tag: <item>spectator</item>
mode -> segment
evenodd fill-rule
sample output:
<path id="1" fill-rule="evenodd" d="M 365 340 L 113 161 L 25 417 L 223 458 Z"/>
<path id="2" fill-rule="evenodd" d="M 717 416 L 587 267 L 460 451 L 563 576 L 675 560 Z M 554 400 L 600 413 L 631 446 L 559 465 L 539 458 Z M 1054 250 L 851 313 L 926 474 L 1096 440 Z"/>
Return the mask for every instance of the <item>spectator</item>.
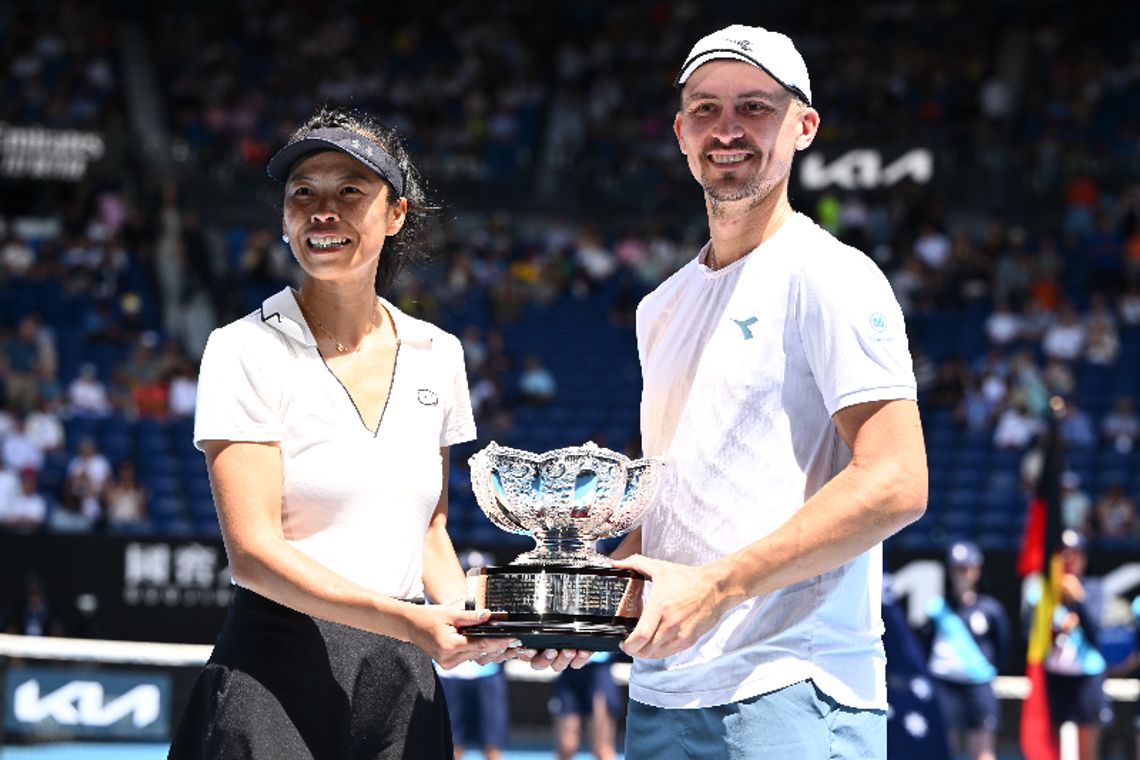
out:
<path id="1" fill-rule="evenodd" d="M 1069 470 L 1062 474 L 1061 503 L 1061 515 L 1063 528 L 1078 530 L 1086 534 L 1091 527 L 1092 511 L 1093 504 L 1091 498 L 1087 492 L 1081 488 L 1081 477 L 1076 473 Z"/>
<path id="2" fill-rule="evenodd" d="M 985 331 L 991 345 L 1006 347 L 1011 346 L 1020 339 L 1023 320 L 1022 316 L 1012 309 L 1008 301 L 998 301 L 985 321 Z"/>
<path id="3" fill-rule="evenodd" d="M 55 410 L 59 401 L 50 402 L 45 398 L 41 397 L 38 407 L 26 416 L 26 432 L 45 454 L 53 453 L 63 449 L 65 442 L 65 430 L 59 415 Z"/>
<path id="4" fill-rule="evenodd" d="M 12 530 L 22 530 L 26 528 L 27 515 L 24 514 L 21 499 L 23 489 L 21 476 L 18 472 L 6 466 L 2 459 L 0 459 L 0 528 Z"/>
<path id="5" fill-rule="evenodd" d="M 1071 449 L 1082 449 L 1093 448 L 1097 445 L 1098 439 L 1093 421 L 1088 413 L 1081 409 L 1074 400 L 1070 399 L 1064 405 L 1064 414 L 1059 424 L 1060 433 L 1062 438 Z"/>
<path id="6" fill-rule="evenodd" d="M 52 613 L 43 585 L 38 576 L 30 572 L 25 578 L 23 596 L 17 617 L 18 624 L 12 632 L 27 636 L 35 636 L 58 635 L 62 633 L 61 627 Z"/>
<path id="7" fill-rule="evenodd" d="M 113 476 L 107 484 L 104 493 L 107 522 L 111 527 L 135 524 L 145 521 L 148 515 L 148 494 L 138 481 L 134 464 L 131 460 L 123 460 L 118 466 Z"/>
<path id="8" fill-rule="evenodd" d="M 1036 363 L 1031 351 L 1020 351 L 1011 359 L 1011 377 L 1014 387 L 1013 392 L 1025 399 L 1026 406 L 1030 414 L 1039 417 L 1047 413 L 1050 393 L 1043 376 Z"/>
<path id="9" fill-rule="evenodd" d="M 111 475 L 111 465 L 99 450 L 95 439 L 87 437 L 80 441 L 77 452 L 68 465 L 67 476 L 64 486 L 64 502 L 68 503 L 73 500 L 77 503 L 81 514 L 93 522 L 99 520 L 103 512 L 102 501 L 105 488 Z"/>
<path id="10" fill-rule="evenodd" d="M 188 358 L 183 357 L 175 366 L 170 376 L 168 389 L 169 409 L 170 416 L 174 418 L 185 418 L 194 416 L 197 397 L 197 369 L 193 362 Z"/>
<path id="11" fill-rule="evenodd" d="M 1021 336 L 1024 343 L 1036 345 L 1043 341 L 1045 334 L 1055 321 L 1055 314 L 1046 308 L 1037 299 L 1028 299 L 1021 310 Z"/>
<path id="12" fill-rule="evenodd" d="M 1139 527 L 1136 502 L 1125 491 L 1122 483 L 1115 481 L 1110 483 L 1097 501 L 1095 508 L 1096 532 L 1100 538 L 1137 538 Z"/>
<path id="13" fill-rule="evenodd" d="M 28 433 L 26 416 L 20 412 L 13 416 L 12 428 L 4 438 L 0 453 L 9 468 L 19 471 L 29 470 L 37 474 L 44 466 L 44 452 L 33 437 Z"/>
<path id="14" fill-rule="evenodd" d="M 1076 389 L 1076 377 L 1069 363 L 1061 359 L 1053 358 L 1047 360 L 1042 374 L 1047 387 L 1051 393 L 1063 396 L 1070 396 Z"/>
<path id="15" fill-rule="evenodd" d="M 945 409 L 957 409 L 962 402 L 967 388 L 973 381 L 972 374 L 969 366 L 960 355 L 952 355 L 941 363 L 938 368 L 938 375 L 928 395 L 931 405 Z"/>
<path id="16" fill-rule="evenodd" d="M 21 532 L 32 532 L 37 530 L 44 524 L 47 511 L 47 505 L 44 496 L 37 491 L 37 476 L 33 470 L 24 470 L 19 473 L 19 489 L 10 506 L 10 510 L 4 519 L 4 525 L 9 528 Z"/>
<path id="17" fill-rule="evenodd" d="M 461 337 L 466 365 L 469 371 L 476 371 L 482 368 L 487 358 L 488 350 L 483 338 L 482 328 L 477 324 L 471 323 L 465 326 Z"/>
<path id="18" fill-rule="evenodd" d="M 1018 400 L 1005 408 L 998 417 L 993 436 L 993 443 L 995 447 L 1003 449 L 1024 449 L 1031 445 L 1038 436 L 1042 430 L 1042 421 L 1028 412 L 1024 400 Z"/>
<path id="19" fill-rule="evenodd" d="M 68 392 L 69 412 L 74 415 L 81 417 L 102 417 L 110 413 L 111 407 L 106 387 L 99 379 L 96 366 L 90 363 L 84 363 L 81 367 L 78 375 L 69 386 Z"/>
<path id="20" fill-rule="evenodd" d="M 526 359 L 524 369 L 520 376 L 518 383 L 519 392 L 524 402 L 531 404 L 540 405 L 548 404 L 557 394 L 557 384 L 553 375 L 544 365 L 541 356 L 537 354 L 531 354 Z"/>
<path id="21" fill-rule="evenodd" d="M 494 415 L 502 407 L 503 401 L 500 387 L 498 383 L 484 371 L 476 371 L 472 378 L 470 386 L 470 395 L 473 414 L 478 422 Z"/>
<path id="22" fill-rule="evenodd" d="M 1102 438 L 1106 444 L 1111 445 L 1118 453 L 1127 453 L 1133 450 L 1140 439 L 1140 415 L 1137 414 L 1133 397 L 1129 395 L 1122 395 L 1117 398 L 1112 410 L 1102 418 L 1101 429 Z"/>
<path id="23" fill-rule="evenodd" d="M 955 419 L 971 433 L 979 433 L 988 429 L 994 422 L 995 416 L 995 406 L 988 400 L 974 377 L 970 376 L 966 379 L 965 388 L 960 401 L 954 410 Z"/>
<path id="24" fill-rule="evenodd" d="M 158 335 L 149 331 L 141 336 L 128 359 L 120 368 L 130 389 L 134 408 L 140 417 L 164 419 L 169 407 L 168 392 L 162 358 L 155 350 L 158 344 Z"/>
<path id="25" fill-rule="evenodd" d="M 4 385 L 6 404 L 20 411 L 27 412 L 36 406 L 39 396 L 38 379 L 41 370 L 55 363 L 49 343 L 41 333 L 38 319 L 30 315 L 20 320 L 15 336 L 0 337 L 0 381 Z"/>
<path id="26" fill-rule="evenodd" d="M 4 238 L 4 242 L 0 249 L 0 274 L 5 274 L 12 277 L 25 277 L 36 261 L 35 252 L 29 244 L 10 229 Z"/>
<path id="27" fill-rule="evenodd" d="M 1120 351 L 1120 339 L 1116 324 L 1110 313 L 1097 311 L 1090 314 L 1086 322 L 1086 334 L 1085 359 L 1090 363 L 1101 366 L 1110 366 L 1115 363 Z"/>
<path id="28" fill-rule="evenodd" d="M 73 490 L 65 489 L 61 499 L 52 509 L 47 522 L 49 530 L 54 533 L 66 534 L 81 533 L 89 533 L 94 529 L 96 522 L 94 518 L 84 512 L 84 504 L 82 495 Z"/>
<path id="29" fill-rule="evenodd" d="M 916 341 L 912 338 L 910 342 L 910 349 L 914 373 L 919 394 L 924 397 L 938 386 L 940 369 L 938 366 Z"/>
<path id="30" fill-rule="evenodd" d="M 949 261 L 952 248 L 950 238 L 933 223 L 926 221 L 921 224 L 919 233 L 914 242 L 913 249 L 916 256 L 932 271 L 938 273 L 945 269 Z"/>
<path id="31" fill-rule="evenodd" d="M 1057 321 L 1046 330 L 1042 342 L 1042 348 L 1047 357 L 1069 361 L 1074 361 L 1082 357 L 1085 348 L 1086 338 L 1086 328 L 1072 303 L 1067 301 L 1061 307 Z"/>
<path id="32" fill-rule="evenodd" d="M 1133 275 L 1124 292 L 1118 298 L 1117 307 L 1122 323 L 1126 325 L 1140 325 L 1140 277 Z"/>
<path id="33" fill-rule="evenodd" d="M 888 276 L 892 289 L 896 294 L 905 315 L 911 316 L 924 301 L 930 290 L 930 277 L 926 267 L 917 255 L 911 254 L 904 259 L 901 266 L 894 268 Z"/>

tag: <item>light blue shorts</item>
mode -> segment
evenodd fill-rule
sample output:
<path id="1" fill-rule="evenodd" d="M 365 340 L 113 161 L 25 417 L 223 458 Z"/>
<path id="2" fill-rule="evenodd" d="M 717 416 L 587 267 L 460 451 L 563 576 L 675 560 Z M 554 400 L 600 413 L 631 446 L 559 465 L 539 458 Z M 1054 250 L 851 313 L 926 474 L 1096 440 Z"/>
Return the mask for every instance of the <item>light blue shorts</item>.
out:
<path id="1" fill-rule="evenodd" d="M 887 723 L 885 710 L 857 709 L 840 704 L 817 688 L 810 679 L 779 690 L 738 702 L 713 707 L 692 709 L 662 709 L 629 700 L 627 717 L 625 756 L 626 760 L 840 760 L 885 760 L 887 756 Z"/>

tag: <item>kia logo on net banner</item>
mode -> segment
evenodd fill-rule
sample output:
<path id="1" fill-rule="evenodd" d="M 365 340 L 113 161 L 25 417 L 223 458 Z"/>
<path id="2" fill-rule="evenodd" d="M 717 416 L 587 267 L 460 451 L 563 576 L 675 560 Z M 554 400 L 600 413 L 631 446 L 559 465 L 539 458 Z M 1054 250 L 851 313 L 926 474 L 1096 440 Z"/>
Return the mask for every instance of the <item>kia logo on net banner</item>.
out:
<path id="1" fill-rule="evenodd" d="M 169 738 L 170 720 L 171 679 L 168 674 L 153 672 L 116 673 L 105 671 L 30 667 L 9 669 L 5 681 L 5 733 L 31 738 L 40 737 L 112 738 L 165 740 Z"/>

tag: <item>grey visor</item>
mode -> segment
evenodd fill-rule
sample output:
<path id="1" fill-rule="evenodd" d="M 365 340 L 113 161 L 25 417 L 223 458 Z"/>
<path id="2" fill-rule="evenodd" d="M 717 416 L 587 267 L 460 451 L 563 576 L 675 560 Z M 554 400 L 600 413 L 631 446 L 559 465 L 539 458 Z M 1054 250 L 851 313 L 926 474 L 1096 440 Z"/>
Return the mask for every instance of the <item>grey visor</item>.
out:
<path id="1" fill-rule="evenodd" d="M 274 155 L 267 164 L 267 172 L 270 177 L 281 182 L 285 182 L 293 165 L 302 158 L 313 153 L 331 149 L 345 153 L 364 164 L 393 186 L 397 197 L 403 197 L 405 188 L 404 173 L 394 158 L 378 144 L 360 133 L 337 127 L 327 127 L 314 130 L 300 139 L 288 144 Z"/>

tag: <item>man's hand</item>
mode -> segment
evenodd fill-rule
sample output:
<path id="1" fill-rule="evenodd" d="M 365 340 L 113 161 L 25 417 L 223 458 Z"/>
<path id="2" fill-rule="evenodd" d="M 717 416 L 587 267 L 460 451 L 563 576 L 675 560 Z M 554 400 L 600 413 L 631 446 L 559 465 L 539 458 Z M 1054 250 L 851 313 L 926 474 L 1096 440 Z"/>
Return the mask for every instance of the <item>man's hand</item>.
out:
<path id="1" fill-rule="evenodd" d="M 691 646 L 715 625 L 733 603 L 724 595 L 709 566 L 689 566 L 635 555 L 613 563 L 614 567 L 636 570 L 652 580 L 652 587 L 639 622 L 622 645 L 622 650 L 634 658 L 661 658 L 675 654 Z"/>

